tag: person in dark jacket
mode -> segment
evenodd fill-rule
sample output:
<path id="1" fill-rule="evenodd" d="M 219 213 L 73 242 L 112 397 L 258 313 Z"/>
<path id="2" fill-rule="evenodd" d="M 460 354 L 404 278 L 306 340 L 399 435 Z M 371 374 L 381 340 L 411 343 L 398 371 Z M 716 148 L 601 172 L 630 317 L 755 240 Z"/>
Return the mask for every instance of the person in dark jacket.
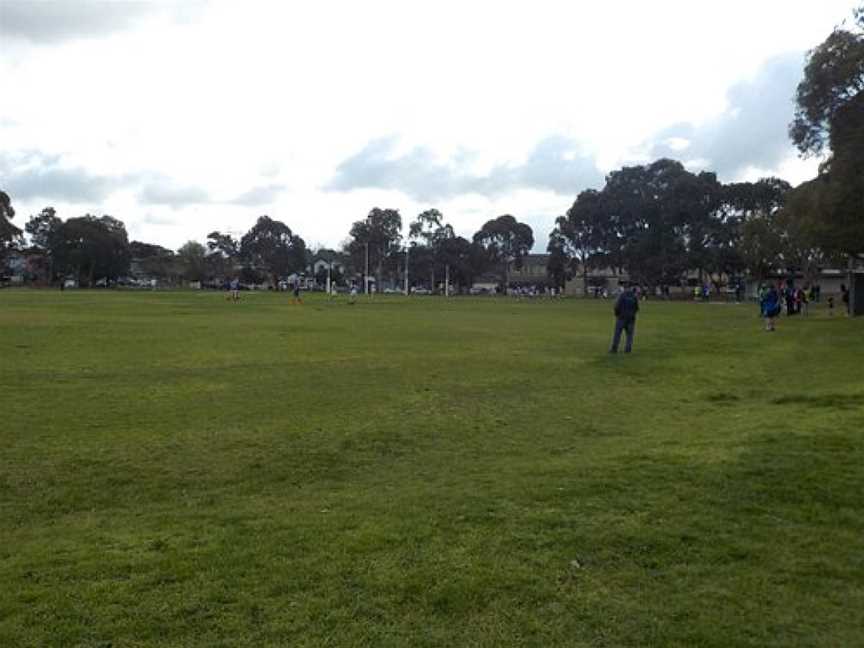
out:
<path id="1" fill-rule="evenodd" d="M 616 319 L 614 334 L 612 344 L 610 349 L 610 353 L 617 353 L 622 332 L 626 332 L 625 352 L 630 353 L 632 349 L 633 340 L 635 333 L 636 316 L 639 309 L 639 302 L 634 292 L 631 287 L 625 285 L 624 289 L 618 297 L 614 306 L 614 312 Z"/>

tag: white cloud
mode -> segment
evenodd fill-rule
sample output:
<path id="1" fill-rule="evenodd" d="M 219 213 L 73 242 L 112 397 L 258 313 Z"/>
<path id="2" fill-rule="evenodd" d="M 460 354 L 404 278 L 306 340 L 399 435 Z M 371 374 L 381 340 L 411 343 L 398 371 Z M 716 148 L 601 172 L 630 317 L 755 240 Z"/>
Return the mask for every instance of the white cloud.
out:
<path id="1" fill-rule="evenodd" d="M 54 43 L 71 40 L 104 36 L 119 31 L 130 29 L 137 23 L 149 17 L 166 16 L 182 23 L 191 21 L 204 10 L 206 3 L 200 0 L 75 0 L 4 0 L 0 5 L 0 38 L 21 40 L 36 43 Z"/>
<path id="2" fill-rule="evenodd" d="M 124 219 L 139 237 L 174 246 L 215 229 L 246 230 L 262 212 L 283 220 L 308 240 L 334 245 L 344 238 L 351 223 L 376 205 L 400 208 L 407 218 L 434 201 L 463 233 L 506 211 L 541 223 L 566 209 L 595 165 L 604 172 L 650 151 L 634 149 L 675 124 L 690 124 L 695 132 L 667 134 L 691 143 L 674 153 L 717 163 L 716 151 L 699 139 L 699 126 L 723 117 L 747 119 L 748 104 L 736 105 L 736 90 L 758 82 L 763 64 L 779 54 L 812 48 L 849 12 L 849 0 L 704 3 L 681 0 L 651 3 L 633 0 L 605 3 L 485 1 L 420 3 L 391 0 L 363 2 L 324 0 L 315 3 L 221 2 L 196 4 L 194 19 L 176 13 L 185 3 L 110 4 L 110 11 L 97 16 L 77 2 L 51 2 L 26 15 L 31 3 L 2 0 L 2 9 L 14 6 L 15 16 L 0 9 L 0 73 L 5 88 L 0 110 L 0 138 L 8 155 L 35 150 L 79 174 L 52 185 L 44 170 L 40 180 L 43 196 L 27 191 L 12 196 L 20 213 L 36 212 L 51 198 L 64 218 L 95 207 Z M 345 187 L 379 186 L 342 192 L 323 191 L 341 165 L 372 142 L 391 135 L 399 139 L 373 182 L 348 183 Z M 757 166 L 769 173 L 791 168 L 782 155 L 753 157 L 742 135 L 740 157 L 731 146 L 721 161 L 727 168 Z"/>

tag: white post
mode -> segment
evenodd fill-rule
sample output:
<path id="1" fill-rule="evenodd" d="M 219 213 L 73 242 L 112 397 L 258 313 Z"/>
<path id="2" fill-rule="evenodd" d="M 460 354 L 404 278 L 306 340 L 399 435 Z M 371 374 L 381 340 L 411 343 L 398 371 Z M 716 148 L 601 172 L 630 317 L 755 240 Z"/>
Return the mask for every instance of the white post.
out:
<path id="1" fill-rule="evenodd" d="M 449 264 L 445 264 L 445 297 L 449 297 Z"/>
<path id="2" fill-rule="evenodd" d="M 406 244 L 405 261 L 404 291 L 405 295 L 409 295 L 409 254 L 410 246 Z"/>
<path id="3" fill-rule="evenodd" d="M 329 299 L 331 296 L 331 278 L 332 260 L 328 265 L 328 271 L 326 285 L 326 290 Z"/>

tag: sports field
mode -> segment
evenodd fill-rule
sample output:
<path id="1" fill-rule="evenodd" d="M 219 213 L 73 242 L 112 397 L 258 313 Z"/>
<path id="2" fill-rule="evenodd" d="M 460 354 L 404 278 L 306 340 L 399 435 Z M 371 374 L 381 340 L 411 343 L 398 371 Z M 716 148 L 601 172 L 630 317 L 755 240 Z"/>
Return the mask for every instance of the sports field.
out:
<path id="1" fill-rule="evenodd" d="M 0 301 L 0 646 L 713 646 L 862 646 L 864 635 L 864 323 L 817 310 L 808 318 L 781 319 L 776 334 L 763 333 L 753 305 L 643 304 L 634 355 L 606 355 L 613 322 L 610 301 L 520 302 L 494 299 L 390 298 L 350 305 L 312 296 L 296 307 L 285 294 L 247 294 L 235 305 L 218 293 L 3 291 Z"/>

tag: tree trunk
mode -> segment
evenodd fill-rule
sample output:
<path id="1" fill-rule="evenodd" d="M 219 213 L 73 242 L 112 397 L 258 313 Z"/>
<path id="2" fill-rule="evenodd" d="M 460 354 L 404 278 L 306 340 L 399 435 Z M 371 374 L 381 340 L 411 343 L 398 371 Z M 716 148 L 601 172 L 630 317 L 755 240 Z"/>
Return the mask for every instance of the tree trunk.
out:
<path id="1" fill-rule="evenodd" d="M 376 276 L 376 281 L 375 285 L 376 289 L 376 292 L 380 290 L 381 286 L 381 278 L 383 266 L 384 251 L 383 247 L 380 252 L 378 261 L 377 265 Z"/>
<path id="2" fill-rule="evenodd" d="M 505 279 L 504 292 L 505 295 L 509 295 L 509 260 L 505 259 L 504 264 L 504 275 Z"/>
<path id="3" fill-rule="evenodd" d="M 583 286 L 583 297 L 588 298 L 588 272 L 587 265 L 583 260 L 582 264 Z"/>

